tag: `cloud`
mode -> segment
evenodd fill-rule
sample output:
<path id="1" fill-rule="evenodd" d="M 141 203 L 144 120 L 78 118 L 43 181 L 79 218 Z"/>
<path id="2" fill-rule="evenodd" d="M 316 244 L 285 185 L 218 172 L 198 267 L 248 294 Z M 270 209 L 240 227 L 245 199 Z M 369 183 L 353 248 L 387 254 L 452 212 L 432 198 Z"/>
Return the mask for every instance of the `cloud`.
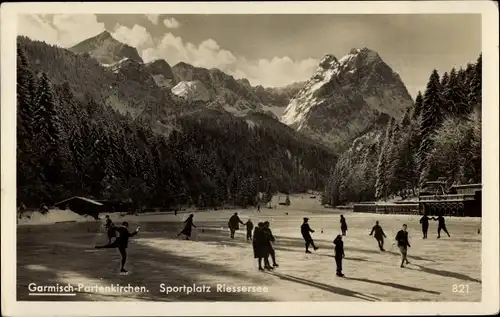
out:
<path id="1" fill-rule="evenodd" d="M 248 61 L 244 59 L 240 62 L 236 71 L 233 75 L 238 78 L 247 78 L 254 85 L 258 84 L 269 87 L 281 87 L 295 82 L 308 80 L 317 68 L 319 61 L 316 59 L 310 58 L 296 61 L 287 56 L 282 57 L 274 57 L 271 59 L 260 59 L 256 61 Z"/>
<path id="2" fill-rule="evenodd" d="M 158 25 L 159 21 L 159 16 L 161 15 L 157 14 L 146 14 L 147 19 L 151 21 L 154 25 Z"/>
<path id="3" fill-rule="evenodd" d="M 237 78 L 246 78 L 254 85 L 259 85 L 275 87 L 284 86 L 297 81 L 301 81 L 309 79 L 318 66 L 318 60 L 311 58 L 295 61 L 287 56 L 269 59 L 249 60 L 242 56 L 237 56 L 231 51 L 221 48 L 215 40 L 209 39 L 203 41 L 197 45 L 185 41 L 180 37 L 167 32 L 155 47 L 150 47 L 142 50 L 141 55 L 145 62 L 147 62 L 158 59 L 165 59 L 169 64 L 173 65 L 182 61 L 199 67 L 210 68 L 217 68 Z"/>
<path id="4" fill-rule="evenodd" d="M 117 24 L 112 32 L 112 36 L 117 40 L 121 42 L 129 45 L 138 49 L 143 49 L 141 48 L 149 47 L 154 45 L 154 41 L 152 37 L 145 27 L 136 24 L 131 28 L 118 24 Z"/>
<path id="5" fill-rule="evenodd" d="M 114 38 L 133 47 L 137 48 L 144 61 L 148 62 L 157 59 L 165 59 L 171 66 L 182 61 L 199 67 L 210 68 L 217 68 L 237 78 L 247 78 L 254 85 L 259 85 L 275 87 L 282 86 L 295 82 L 309 79 L 317 67 L 319 60 L 311 58 L 300 60 L 293 60 L 287 56 L 275 57 L 268 59 L 248 60 L 248 59 L 220 46 L 214 39 L 207 39 L 195 44 L 186 41 L 182 38 L 168 32 L 159 38 L 154 38 L 145 27 L 136 24 L 131 28 L 118 24 L 110 32 Z M 98 22 L 95 15 L 25 15 L 19 16 L 19 34 L 27 36 L 33 39 L 45 41 L 50 44 L 66 47 L 72 46 L 105 30 L 103 23 Z M 164 20 L 165 25 L 180 26 L 179 22 L 173 18 Z"/>
<path id="6" fill-rule="evenodd" d="M 86 39 L 96 35 L 105 30 L 104 23 L 97 22 L 97 16 L 89 14 L 75 15 L 57 14 L 59 15 L 19 15 L 18 26 L 18 34 L 27 36 L 33 39 L 44 41 L 50 44 L 57 45 L 64 47 L 70 47 Z"/>
<path id="7" fill-rule="evenodd" d="M 172 17 L 173 18 L 166 18 L 163 22 L 166 27 L 172 29 L 176 29 L 180 27 L 180 23 L 176 19 Z"/>

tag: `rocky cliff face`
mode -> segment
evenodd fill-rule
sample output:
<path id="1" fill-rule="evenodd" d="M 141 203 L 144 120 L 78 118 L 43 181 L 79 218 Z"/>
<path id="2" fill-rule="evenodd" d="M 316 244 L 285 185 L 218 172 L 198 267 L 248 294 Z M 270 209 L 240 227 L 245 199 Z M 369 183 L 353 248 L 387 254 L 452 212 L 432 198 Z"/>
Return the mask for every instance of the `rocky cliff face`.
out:
<path id="1" fill-rule="evenodd" d="M 108 31 L 105 31 L 93 37 L 83 41 L 68 49 L 75 53 L 87 53 L 102 64 L 109 65 L 119 62 L 125 58 L 137 61 L 143 63 L 142 59 L 138 53 L 137 49 L 116 40 L 112 36 Z"/>
<path id="2" fill-rule="evenodd" d="M 157 85 L 162 88 L 170 89 L 175 86 L 177 82 L 174 77 L 174 75 L 170 66 L 164 59 L 160 59 L 149 63 L 145 64 L 146 69 L 153 77 Z"/>
<path id="3" fill-rule="evenodd" d="M 303 132 L 324 143 L 334 148 L 345 149 L 352 140 L 373 129 L 385 125 L 389 117 L 400 118 L 408 107 L 412 107 L 413 101 L 401 79 L 380 57 L 376 52 L 367 48 L 351 50 L 349 54 L 340 59 L 332 55 L 327 55 L 321 60 L 315 73 L 295 97 L 289 103 L 281 119 L 285 123 L 299 131 Z"/>

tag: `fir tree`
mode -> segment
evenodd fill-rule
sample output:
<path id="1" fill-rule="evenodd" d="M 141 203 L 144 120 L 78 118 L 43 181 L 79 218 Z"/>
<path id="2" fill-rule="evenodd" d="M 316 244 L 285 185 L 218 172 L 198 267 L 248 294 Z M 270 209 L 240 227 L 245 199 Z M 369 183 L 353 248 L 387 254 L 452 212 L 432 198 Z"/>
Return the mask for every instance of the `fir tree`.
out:
<path id="1" fill-rule="evenodd" d="M 61 179 L 62 162 L 59 154 L 60 128 L 60 119 L 56 107 L 56 102 L 50 81 L 46 73 L 41 73 L 40 79 L 36 96 L 34 117 L 33 120 L 34 132 L 37 136 L 37 146 L 39 146 L 41 159 L 40 164 L 43 168 L 43 176 L 44 180 L 53 185 L 59 183 Z M 47 199 L 51 199 L 49 196 Z"/>
<path id="2" fill-rule="evenodd" d="M 33 132 L 33 119 L 35 108 L 34 100 L 35 86 L 35 78 L 32 72 L 24 51 L 19 44 L 17 50 L 17 134 L 17 194 L 19 203 L 26 198 L 30 199 L 30 196 L 36 196 L 40 186 L 40 166 L 38 162 L 39 157 L 36 145 L 35 136 Z"/>
<path id="3" fill-rule="evenodd" d="M 388 145 L 386 157 L 386 177 L 385 175 L 386 182 L 389 192 L 395 193 L 399 185 L 399 181 L 402 175 L 397 175 L 397 168 L 399 164 L 400 156 L 399 146 L 401 141 L 401 130 L 398 123 L 394 122 L 390 140 Z"/>
<path id="4" fill-rule="evenodd" d="M 446 71 L 441 78 L 441 86 L 445 88 L 449 81 L 451 76 L 452 76 L 451 74 L 449 75 Z M 456 75 L 456 70 L 453 68 L 451 72 L 452 72 L 455 77 Z"/>
<path id="5" fill-rule="evenodd" d="M 406 109 L 405 113 L 401 122 L 401 125 L 403 129 L 407 128 L 411 123 L 411 115 L 410 117 L 411 109 L 409 108 L 407 109 Z"/>
<path id="6" fill-rule="evenodd" d="M 57 147 L 59 127 L 59 119 L 56 108 L 54 95 L 50 81 L 46 73 L 41 73 L 40 80 L 38 87 L 35 104 L 36 109 L 33 116 L 34 126 L 34 132 L 38 134 L 47 142 L 47 146 L 51 148 Z"/>
<path id="7" fill-rule="evenodd" d="M 27 137 L 32 134 L 32 122 L 34 115 L 35 107 L 34 103 L 35 83 L 35 78 L 22 48 L 18 44 L 17 51 L 17 103 L 19 115 L 18 117 L 21 121 L 19 127 L 26 132 L 20 136 Z"/>
<path id="8" fill-rule="evenodd" d="M 456 115 L 464 119 L 468 119 L 470 112 L 471 114 L 471 109 L 469 106 L 468 97 L 468 93 L 470 89 L 470 85 L 466 82 L 468 81 L 466 70 L 461 67 L 457 74 L 457 88 L 454 95 L 453 102 L 455 106 L 454 107 L 456 110 Z"/>
<path id="9" fill-rule="evenodd" d="M 417 118 L 421 115 L 423 104 L 423 99 L 422 95 L 420 91 L 418 91 L 418 93 L 416 97 L 414 106 L 413 119 Z"/>
<path id="10" fill-rule="evenodd" d="M 376 171 L 375 196 L 378 199 L 383 197 L 385 201 L 387 198 L 387 188 L 388 184 L 387 175 L 387 170 L 388 166 L 387 159 L 388 153 L 390 150 L 390 144 L 392 137 L 393 128 L 395 121 L 392 117 L 387 126 L 385 136 L 382 147 L 380 149 L 378 162 Z"/>
<path id="11" fill-rule="evenodd" d="M 422 117 L 420 125 L 420 147 L 418 152 L 419 164 L 419 171 L 422 172 L 427 162 L 427 154 L 432 150 L 432 137 L 434 132 L 440 125 L 443 119 L 442 106 L 442 101 L 441 88 L 439 80 L 439 75 L 437 70 L 433 70 L 426 88 L 423 102 Z M 420 185 L 426 181 L 425 176 L 420 177 Z"/>
<path id="12" fill-rule="evenodd" d="M 480 55 L 475 65 L 470 82 L 469 92 L 468 97 L 468 101 L 470 109 L 477 108 L 475 107 L 481 108 L 482 98 L 482 55 Z"/>
<path id="13" fill-rule="evenodd" d="M 449 77 L 443 86 L 442 84 L 443 91 L 442 98 L 444 108 L 443 114 L 450 116 L 456 116 L 458 112 L 458 107 L 457 103 L 458 99 L 457 96 L 459 88 L 459 84 L 458 79 L 457 72 L 455 68 L 451 69 Z"/>

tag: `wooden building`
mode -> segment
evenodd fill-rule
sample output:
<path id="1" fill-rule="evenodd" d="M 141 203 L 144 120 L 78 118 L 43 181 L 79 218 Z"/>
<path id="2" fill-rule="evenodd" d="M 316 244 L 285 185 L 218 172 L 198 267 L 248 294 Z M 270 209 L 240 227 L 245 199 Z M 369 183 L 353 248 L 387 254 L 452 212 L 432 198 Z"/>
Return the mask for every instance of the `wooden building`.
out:
<path id="1" fill-rule="evenodd" d="M 426 212 L 429 216 L 441 214 L 445 216 L 476 217 L 481 217 L 482 204 L 481 200 L 482 184 L 468 184 L 466 185 L 455 185 L 451 187 L 447 194 L 438 194 L 430 195 L 428 191 L 424 191 L 419 196 L 419 212 L 422 213 Z"/>
<path id="2" fill-rule="evenodd" d="M 87 215 L 91 216 L 95 219 L 99 219 L 99 213 L 105 212 L 105 208 L 103 204 L 94 200 L 83 197 L 75 196 L 56 203 L 57 204 L 53 204 L 60 209 L 64 210 L 68 209 L 82 216 Z"/>

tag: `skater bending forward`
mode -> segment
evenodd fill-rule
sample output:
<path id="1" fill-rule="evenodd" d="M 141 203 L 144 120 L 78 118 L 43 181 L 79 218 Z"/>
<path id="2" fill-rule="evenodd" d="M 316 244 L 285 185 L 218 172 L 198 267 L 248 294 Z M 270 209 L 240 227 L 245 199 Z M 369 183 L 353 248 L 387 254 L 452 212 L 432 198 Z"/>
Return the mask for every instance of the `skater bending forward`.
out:
<path id="1" fill-rule="evenodd" d="M 130 237 L 135 236 L 139 232 L 140 226 L 137 227 L 135 231 L 131 232 L 128 229 L 129 225 L 128 222 L 123 222 L 122 226 L 115 228 L 119 235 L 113 242 L 105 245 L 99 246 L 95 246 L 96 249 L 107 248 L 118 248 L 121 255 L 121 272 L 127 272 L 124 267 L 126 262 L 127 256 L 126 250 L 128 246 L 128 242 Z"/>
<path id="2" fill-rule="evenodd" d="M 379 248 L 381 251 L 385 251 L 385 249 L 383 247 L 384 243 L 384 239 L 386 236 L 383 230 L 379 224 L 379 221 L 376 221 L 376 223 L 371 232 L 370 235 L 371 237 L 375 232 L 374 238 L 377 240 Z"/>
<path id="3" fill-rule="evenodd" d="M 192 214 L 190 214 L 188 218 L 184 221 L 185 226 L 181 232 L 177 234 L 177 238 L 178 237 L 182 234 L 183 235 L 185 235 L 185 239 L 188 240 L 191 238 L 192 230 L 193 226 L 195 229 L 196 227 L 193 222 L 194 215 Z"/>

